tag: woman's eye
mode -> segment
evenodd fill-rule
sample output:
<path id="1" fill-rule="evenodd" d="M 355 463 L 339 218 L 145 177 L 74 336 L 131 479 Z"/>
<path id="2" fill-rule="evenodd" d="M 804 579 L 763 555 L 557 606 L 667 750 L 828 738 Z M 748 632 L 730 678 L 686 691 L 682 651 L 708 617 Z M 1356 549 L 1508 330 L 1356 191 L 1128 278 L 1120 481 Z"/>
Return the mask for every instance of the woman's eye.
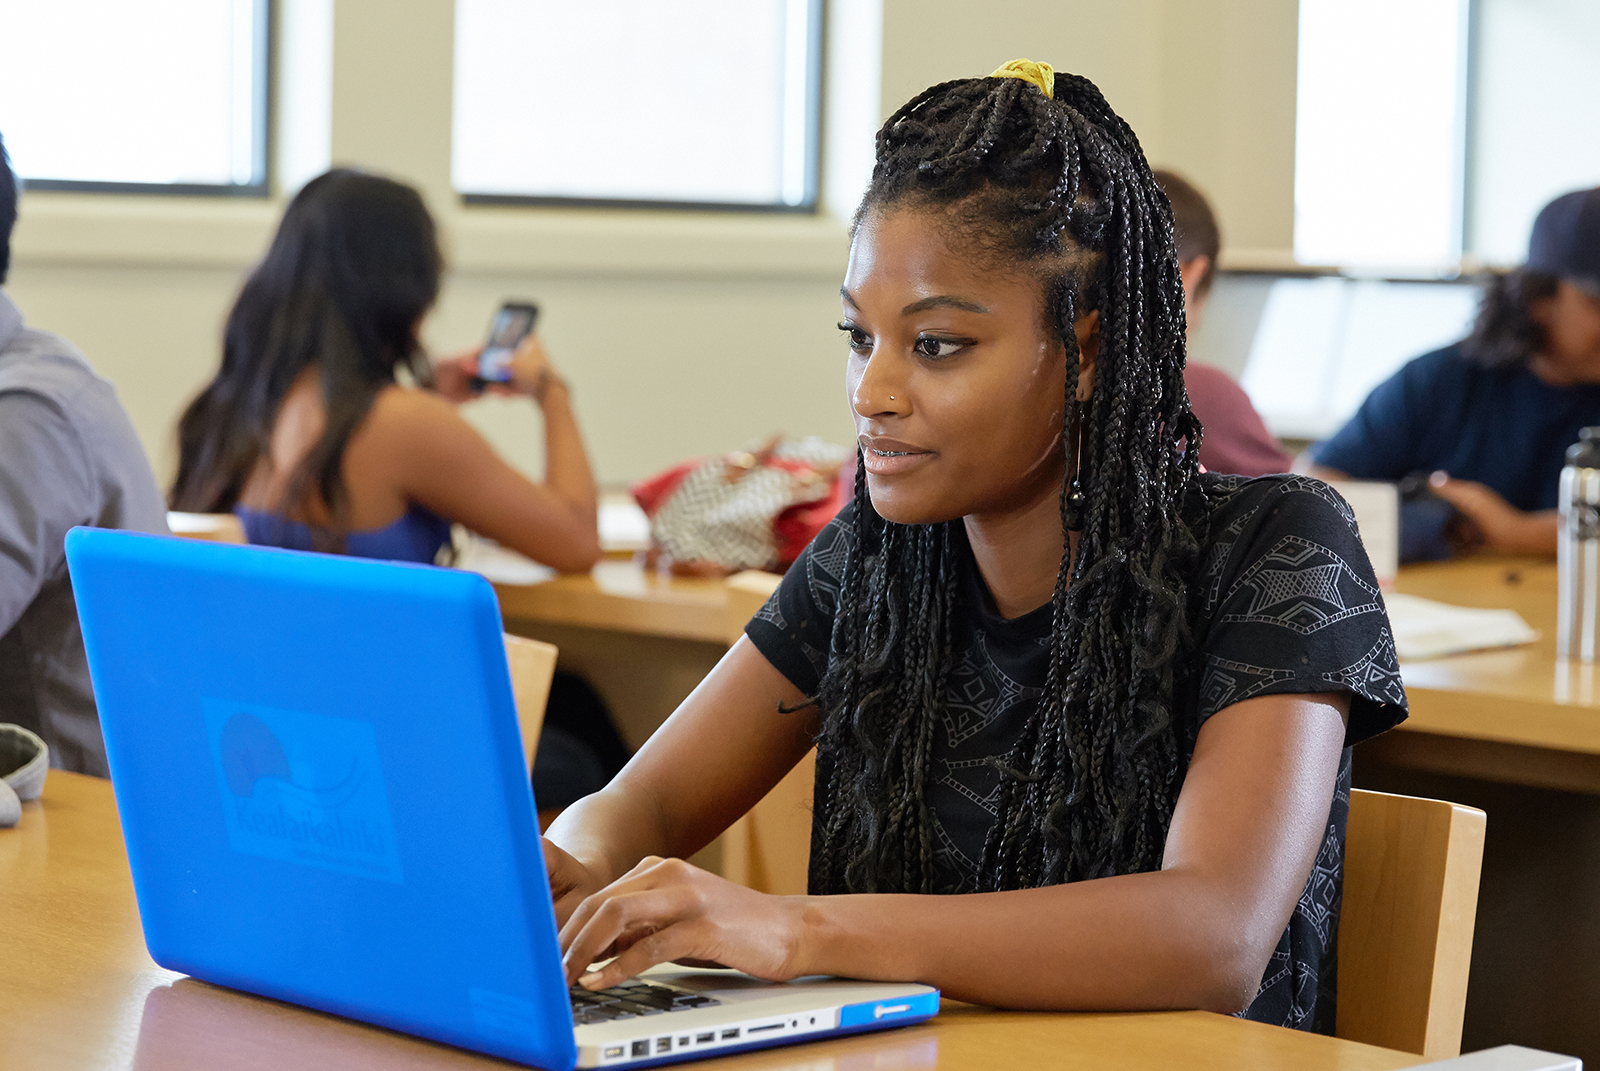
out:
<path id="1" fill-rule="evenodd" d="M 866 332 L 852 324 L 841 322 L 837 327 L 847 335 L 847 344 L 852 351 L 859 353 L 868 353 L 872 347 L 872 340 Z"/>
<path id="2" fill-rule="evenodd" d="M 917 339 L 914 347 L 915 351 L 925 357 L 933 359 L 942 359 L 954 356 L 967 347 L 970 343 L 966 341 L 959 341 L 922 336 Z"/>

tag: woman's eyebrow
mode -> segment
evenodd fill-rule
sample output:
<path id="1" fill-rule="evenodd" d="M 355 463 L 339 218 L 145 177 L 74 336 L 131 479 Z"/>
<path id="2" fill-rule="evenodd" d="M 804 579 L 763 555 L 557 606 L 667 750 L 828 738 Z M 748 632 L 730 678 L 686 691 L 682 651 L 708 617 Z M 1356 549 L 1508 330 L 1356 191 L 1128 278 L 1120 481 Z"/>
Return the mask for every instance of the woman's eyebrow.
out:
<path id="1" fill-rule="evenodd" d="M 952 296 L 936 295 L 909 304 L 901 310 L 901 316 L 907 316 L 936 308 L 950 308 L 980 314 L 987 314 L 991 311 L 981 304 Z"/>
<path id="2" fill-rule="evenodd" d="M 937 295 L 919 300 L 904 307 L 901 311 L 901 316 L 908 316 L 935 308 L 949 308 L 981 314 L 988 314 L 991 310 L 981 304 L 957 297 L 944 295 Z M 859 309 L 859 305 L 846 286 L 841 286 L 839 291 L 842 298 L 850 307 Z"/>

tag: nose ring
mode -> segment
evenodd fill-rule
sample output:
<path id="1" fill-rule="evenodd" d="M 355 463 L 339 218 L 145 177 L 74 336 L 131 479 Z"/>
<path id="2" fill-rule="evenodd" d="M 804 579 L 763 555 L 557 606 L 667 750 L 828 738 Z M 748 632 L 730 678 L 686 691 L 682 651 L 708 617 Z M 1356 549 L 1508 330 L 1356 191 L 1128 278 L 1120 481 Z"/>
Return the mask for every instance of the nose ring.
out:
<path id="1" fill-rule="evenodd" d="M 889 399 L 891 401 L 895 400 L 895 396 L 891 395 L 890 394 Z"/>

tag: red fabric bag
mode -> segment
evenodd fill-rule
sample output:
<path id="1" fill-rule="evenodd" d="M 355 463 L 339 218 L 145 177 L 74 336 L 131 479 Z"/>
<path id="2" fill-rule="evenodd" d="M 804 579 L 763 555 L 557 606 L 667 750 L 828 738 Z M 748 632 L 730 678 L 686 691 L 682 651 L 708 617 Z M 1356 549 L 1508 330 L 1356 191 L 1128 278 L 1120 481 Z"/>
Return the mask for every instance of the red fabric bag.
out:
<path id="1" fill-rule="evenodd" d="M 707 459 L 689 460 L 633 484 L 629 491 L 650 519 L 654 551 L 669 558 L 677 570 L 705 574 L 727 573 L 750 568 L 784 571 L 853 494 L 854 466 L 848 450 L 816 439 L 792 440 L 779 436 L 757 447 Z"/>

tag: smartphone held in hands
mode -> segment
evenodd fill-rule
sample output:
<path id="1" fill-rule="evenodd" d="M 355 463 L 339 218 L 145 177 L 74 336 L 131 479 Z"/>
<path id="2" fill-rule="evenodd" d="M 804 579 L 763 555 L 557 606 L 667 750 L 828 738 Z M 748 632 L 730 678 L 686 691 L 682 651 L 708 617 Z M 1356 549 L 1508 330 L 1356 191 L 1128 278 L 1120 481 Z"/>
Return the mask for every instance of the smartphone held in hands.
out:
<path id="1" fill-rule="evenodd" d="M 505 383 L 511 379 L 510 361 L 517 347 L 534 328 L 539 314 L 538 306 L 530 302 L 506 301 L 498 310 L 491 325 L 488 338 L 478 360 L 478 371 L 473 384 L 480 390 L 492 383 Z"/>

